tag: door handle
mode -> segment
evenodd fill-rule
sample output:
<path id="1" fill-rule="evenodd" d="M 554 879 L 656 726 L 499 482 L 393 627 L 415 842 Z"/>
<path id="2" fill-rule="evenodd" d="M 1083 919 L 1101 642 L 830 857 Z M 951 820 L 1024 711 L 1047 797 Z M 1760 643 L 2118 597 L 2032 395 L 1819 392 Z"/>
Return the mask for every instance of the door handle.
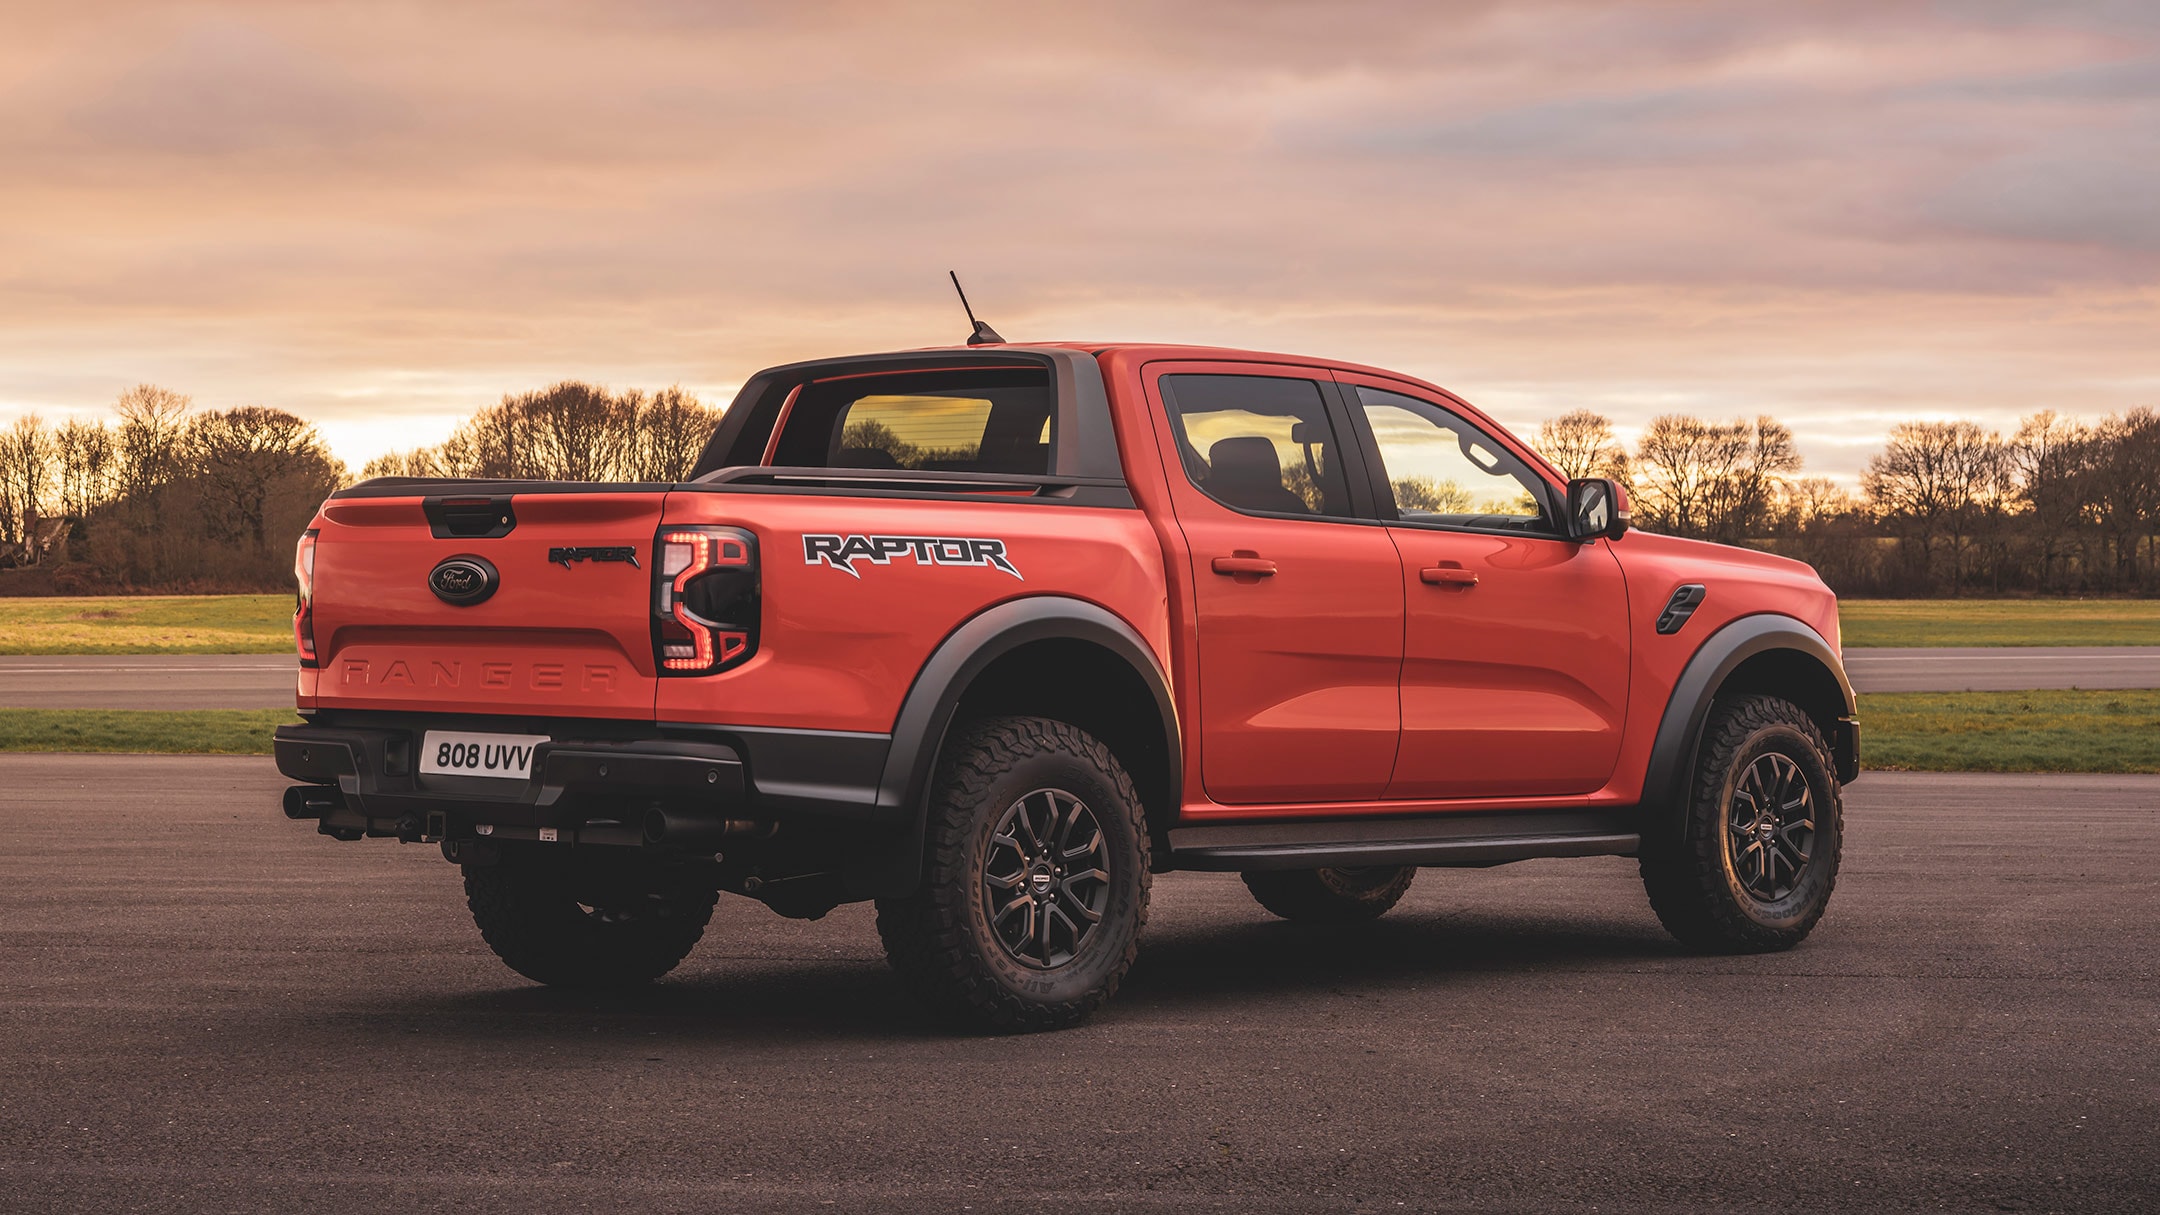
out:
<path id="1" fill-rule="evenodd" d="M 1229 576 L 1240 575 L 1273 576 L 1278 570 L 1274 561 L 1247 553 L 1228 557 L 1218 556 L 1213 559 L 1211 566 L 1214 573 Z"/>
<path id="2" fill-rule="evenodd" d="M 1480 579 L 1475 572 L 1456 566 L 1439 566 L 1420 569 L 1421 582 L 1432 585 L 1459 587 L 1466 589 L 1476 586 Z"/>

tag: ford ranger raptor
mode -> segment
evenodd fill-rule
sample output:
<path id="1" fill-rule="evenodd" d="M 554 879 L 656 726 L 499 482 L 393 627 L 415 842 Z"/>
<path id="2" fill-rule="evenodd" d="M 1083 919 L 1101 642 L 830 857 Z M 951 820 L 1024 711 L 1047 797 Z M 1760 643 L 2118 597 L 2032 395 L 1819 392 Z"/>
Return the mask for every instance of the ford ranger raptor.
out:
<path id="1" fill-rule="evenodd" d="M 1457 395 L 1386 370 L 1320 359 L 1164 345 L 987 344 L 793 363 L 748 380 L 682 483 L 630 484 L 380 478 L 332 494 L 297 546 L 298 714 L 273 742 L 288 815 L 333 838 L 433 842 L 459 868 L 480 935 L 511 969 L 542 984 L 608 988 L 654 981 L 693 949 L 724 891 L 803 919 L 869 899 L 890 961 L 911 993 L 959 1023 L 1009 1032 L 1075 1024 L 1111 997 L 1137 953 L 1154 875 L 1176 870 L 1236 871 L 1265 910 L 1298 922 L 1362 922 L 1398 902 L 1419 870 L 1563 857 L 1634 856 L 1656 915 L 1687 947 L 1736 953 L 1793 947 L 1823 915 L 1841 859 L 1841 785 L 1857 776 L 1858 729 L 1832 594 L 1808 566 L 1771 555 L 1630 530 L 1626 489 L 1609 479 L 1571 480 Z"/>

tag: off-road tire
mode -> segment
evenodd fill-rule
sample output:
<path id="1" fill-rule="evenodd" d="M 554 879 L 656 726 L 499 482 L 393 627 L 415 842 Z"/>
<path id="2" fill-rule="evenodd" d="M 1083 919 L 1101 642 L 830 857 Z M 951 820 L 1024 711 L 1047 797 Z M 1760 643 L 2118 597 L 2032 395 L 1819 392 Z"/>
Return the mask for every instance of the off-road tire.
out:
<path id="1" fill-rule="evenodd" d="M 984 718 L 955 728 L 942 755 L 928 800 L 923 878 L 913 895 L 877 902 L 877 924 L 889 961 L 910 993 L 950 1024 L 995 1032 L 1031 1032 L 1077 1025 L 1113 995 L 1137 953 L 1151 885 L 1144 811 L 1127 771 L 1101 742 L 1073 725 L 1042 717 Z M 1069 908 L 1077 897 L 1065 882 L 1089 881 L 1083 895 L 1102 904 L 1084 935 L 1075 932 L 1064 962 L 1030 965 L 996 934 L 990 902 L 1012 886 L 991 887 L 991 873 L 1001 857 L 1022 853 L 996 831 L 1024 802 L 1051 791 L 1080 804 L 1101 834 L 1096 856 L 1103 880 L 1061 877 L 1049 898 L 1064 890 Z M 1029 924 L 1052 914 L 1031 901 L 1025 910 Z"/>
<path id="2" fill-rule="evenodd" d="M 1829 747 L 1815 722 L 1793 702 L 1766 695 L 1749 695 L 1716 704 L 1706 723 L 1680 832 L 1643 848 L 1639 869 L 1652 906 L 1669 933 L 1691 949 L 1715 953 L 1767 952 L 1791 948 L 1807 936 L 1821 917 L 1834 888 L 1842 848 L 1842 798 Z M 1769 755 L 1783 755 L 1795 765 L 1811 799 L 1812 847 L 1784 895 L 1768 899 L 1749 893 L 1744 876 L 1747 866 L 1735 858 L 1736 790 L 1753 766 Z"/>
<path id="3" fill-rule="evenodd" d="M 498 864 L 463 866 L 468 906 L 485 942 L 513 970 L 534 981 L 553 986 L 588 989 L 630 988 L 648 983 L 673 970 L 698 942 L 714 910 L 718 891 L 648 863 L 618 862 L 569 855 L 567 851 L 542 846 L 505 848 Z"/>
<path id="4" fill-rule="evenodd" d="M 1242 873 L 1245 886 L 1264 909 L 1288 921 L 1325 924 L 1347 924 L 1374 920 L 1396 905 L 1410 887 L 1417 871 L 1414 867 L 1364 867 L 1257 871 Z"/>

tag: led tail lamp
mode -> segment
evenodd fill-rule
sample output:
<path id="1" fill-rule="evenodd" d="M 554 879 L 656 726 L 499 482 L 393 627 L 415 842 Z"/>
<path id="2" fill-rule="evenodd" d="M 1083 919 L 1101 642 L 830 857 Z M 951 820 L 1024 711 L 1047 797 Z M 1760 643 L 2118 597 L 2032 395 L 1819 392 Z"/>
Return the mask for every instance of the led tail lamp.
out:
<path id="1" fill-rule="evenodd" d="M 722 671 L 746 661 L 755 650 L 759 615 L 759 576 L 755 536 L 742 528 L 688 526 L 663 529 L 658 536 L 658 556 L 654 568 L 653 632 L 656 658 L 663 675 L 700 675 Z"/>

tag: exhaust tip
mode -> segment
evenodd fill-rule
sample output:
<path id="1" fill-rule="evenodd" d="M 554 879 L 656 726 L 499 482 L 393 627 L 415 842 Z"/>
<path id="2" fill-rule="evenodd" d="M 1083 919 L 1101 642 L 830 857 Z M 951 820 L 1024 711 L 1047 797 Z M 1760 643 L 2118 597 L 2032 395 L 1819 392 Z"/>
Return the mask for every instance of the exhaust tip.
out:
<path id="1" fill-rule="evenodd" d="M 324 785 L 297 785 L 288 788 L 283 795 L 283 813 L 290 820 L 317 820 L 343 806 L 343 794 L 337 787 Z"/>

